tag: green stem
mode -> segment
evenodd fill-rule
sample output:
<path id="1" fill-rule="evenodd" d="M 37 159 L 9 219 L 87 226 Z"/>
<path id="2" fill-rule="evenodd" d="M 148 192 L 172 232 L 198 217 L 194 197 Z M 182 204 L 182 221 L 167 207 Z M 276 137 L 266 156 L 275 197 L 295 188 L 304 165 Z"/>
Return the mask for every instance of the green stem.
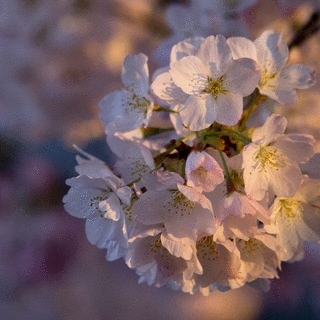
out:
<path id="1" fill-rule="evenodd" d="M 176 140 L 170 145 L 169 145 L 167 150 L 162 153 L 161 153 L 154 158 L 154 160 L 157 168 L 160 164 L 161 164 L 166 157 L 168 155 L 175 149 L 180 146 L 181 142 L 185 142 L 186 141 L 194 135 L 195 135 L 195 132 L 192 132 L 192 133 L 185 137 L 178 140 Z"/>
<path id="2" fill-rule="evenodd" d="M 245 145 L 251 143 L 251 139 L 244 135 L 236 131 L 229 129 L 224 129 L 223 131 L 213 132 L 211 133 L 210 131 L 209 133 L 204 135 L 204 140 L 205 140 L 209 137 L 215 137 L 228 136 L 235 139 L 236 140 L 243 143 Z"/>
<path id="3" fill-rule="evenodd" d="M 250 143 L 251 143 L 251 139 L 244 135 L 236 131 L 232 130 L 229 130 L 227 129 L 220 132 L 218 132 L 219 136 L 226 136 L 224 135 L 234 138 L 236 140 L 241 142 L 246 145 Z"/>
<path id="4" fill-rule="evenodd" d="M 221 150 L 218 150 L 223 164 L 223 168 L 225 173 L 227 186 L 227 192 L 231 192 L 235 190 L 233 183 L 231 179 L 230 175 L 225 159 Z"/>
<path id="5" fill-rule="evenodd" d="M 153 111 L 158 112 L 162 111 L 163 112 L 173 113 L 178 114 L 178 112 L 173 110 L 162 107 L 159 105 L 155 104 L 153 108 Z"/>
<path id="6" fill-rule="evenodd" d="M 244 112 L 244 115 L 241 122 L 240 123 L 239 127 L 239 131 L 243 131 L 246 129 L 247 123 L 250 117 L 253 112 L 258 106 L 262 101 L 266 99 L 266 96 L 261 95 L 258 89 L 256 89 L 254 93 L 254 97 L 249 106 Z"/>

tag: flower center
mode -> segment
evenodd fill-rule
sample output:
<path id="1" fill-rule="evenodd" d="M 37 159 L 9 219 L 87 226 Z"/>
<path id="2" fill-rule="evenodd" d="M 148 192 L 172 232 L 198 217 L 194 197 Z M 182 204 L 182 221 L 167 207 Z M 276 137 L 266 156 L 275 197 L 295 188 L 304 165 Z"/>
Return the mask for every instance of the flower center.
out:
<path id="1" fill-rule="evenodd" d="M 197 249 L 197 253 L 199 257 L 200 257 L 203 259 L 205 258 L 209 260 L 214 260 L 219 258 L 219 252 L 218 252 L 216 243 L 213 240 L 213 236 L 206 236 L 208 237 L 204 237 L 197 241 L 196 245 Z"/>
<path id="2" fill-rule="evenodd" d="M 130 111 L 133 109 L 138 109 L 139 112 L 146 114 L 149 106 L 150 106 L 150 101 L 149 101 L 144 97 L 138 97 L 138 96 L 134 94 L 132 99 L 128 104 L 130 108 L 129 112 Z"/>
<path id="3" fill-rule="evenodd" d="M 190 200 L 183 194 L 178 190 L 174 190 L 176 191 L 172 191 L 172 195 L 169 198 L 164 205 L 164 209 L 167 213 L 171 214 L 173 213 L 178 216 L 183 217 L 186 213 L 186 215 L 190 215 L 193 210 L 195 206 L 195 202 L 194 202 Z"/>
<path id="4" fill-rule="evenodd" d="M 104 217 L 104 213 L 105 215 L 106 211 L 101 210 L 100 205 L 99 207 L 100 202 L 106 200 L 109 196 L 111 192 L 107 190 L 103 190 L 103 192 L 99 195 L 97 195 L 91 198 L 90 201 L 90 206 L 91 208 L 96 210 L 100 215 L 102 217 Z"/>
<path id="5" fill-rule="evenodd" d="M 281 167 L 284 167 L 285 163 L 284 157 L 283 156 L 281 152 L 278 152 L 278 149 L 272 146 L 260 146 L 259 150 L 255 157 L 256 160 L 260 161 L 261 164 L 264 170 L 266 166 L 273 169 L 278 170 L 280 166 Z"/>
<path id="6" fill-rule="evenodd" d="M 259 83 L 259 87 L 263 87 L 267 85 L 269 87 L 274 87 L 272 80 L 274 80 L 277 74 L 278 73 L 269 73 L 269 72 L 265 67 L 261 72 L 261 77 Z"/>
<path id="7" fill-rule="evenodd" d="M 279 199 L 280 208 L 279 210 L 279 214 L 281 214 L 281 217 L 287 220 L 287 221 L 293 219 L 293 220 L 300 219 L 303 209 L 301 205 L 301 201 L 292 198 L 289 198 L 285 199 Z"/>
<path id="8" fill-rule="evenodd" d="M 255 252 L 260 251 L 262 254 L 265 249 L 265 247 L 263 244 L 263 243 L 256 239 L 252 238 L 251 238 L 247 241 L 240 239 L 238 241 L 239 249 L 241 250 L 242 254 L 248 258 L 254 256 L 256 256 L 257 253 Z"/>
<path id="9" fill-rule="evenodd" d="M 211 78 L 213 77 L 208 77 L 207 80 L 207 86 L 203 91 L 204 93 L 208 93 L 212 95 L 212 97 L 216 100 L 220 94 L 225 94 L 228 92 L 224 87 L 223 85 L 224 79 L 225 78 L 221 77 L 217 79 Z"/>

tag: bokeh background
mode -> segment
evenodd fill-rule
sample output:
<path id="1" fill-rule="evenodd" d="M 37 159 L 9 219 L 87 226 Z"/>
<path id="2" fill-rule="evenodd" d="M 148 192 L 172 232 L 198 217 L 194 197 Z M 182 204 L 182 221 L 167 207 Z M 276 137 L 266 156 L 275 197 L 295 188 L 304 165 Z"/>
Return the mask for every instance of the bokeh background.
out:
<path id="1" fill-rule="evenodd" d="M 89 244 L 85 237 L 84 222 L 68 215 L 63 209 L 62 198 L 68 190 L 64 179 L 77 175 L 74 170 L 76 153 L 71 145 L 75 144 L 110 164 L 114 159 L 105 142 L 104 129 L 98 117 L 98 102 L 106 94 L 121 87 L 120 76 L 123 58 L 128 54 L 143 52 L 150 57 L 150 72 L 156 71 L 159 62 L 154 52 L 161 41 L 173 34 L 165 19 L 165 11 L 172 3 L 188 5 L 188 1 L 146 0 L 0 0 L 0 319 L 64 319 L 69 320 L 134 319 L 235 319 L 239 320 L 320 319 L 320 244 L 306 244 L 304 261 L 283 264 L 280 279 L 274 280 L 268 293 L 261 293 L 251 288 L 243 288 L 225 293 L 215 292 L 206 298 L 199 294 L 191 295 L 137 283 L 138 277 L 121 261 L 107 262 L 103 251 Z M 260 1 L 236 14 L 236 19 L 245 20 L 248 35 L 253 39 L 269 28 L 282 32 L 286 41 L 290 41 L 298 27 L 306 22 L 316 7 L 317 1 L 266 1 Z M 300 93 L 298 102 L 290 106 L 271 106 L 290 120 L 288 130 L 313 134 L 317 140 L 316 151 L 320 153 L 320 84 Z M 312 65 L 318 77 L 320 70 L 320 35 L 315 35 L 291 50 L 290 61 Z M 312 171 L 320 179 L 319 156 L 311 160 Z"/>

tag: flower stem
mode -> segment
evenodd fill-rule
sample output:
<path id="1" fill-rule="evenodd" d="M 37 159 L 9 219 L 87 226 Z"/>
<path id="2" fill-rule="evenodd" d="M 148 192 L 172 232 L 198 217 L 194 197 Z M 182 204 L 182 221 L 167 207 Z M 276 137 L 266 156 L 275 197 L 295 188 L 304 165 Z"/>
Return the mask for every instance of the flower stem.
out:
<path id="1" fill-rule="evenodd" d="M 165 108 L 159 105 L 155 104 L 153 108 L 153 111 L 158 112 L 162 111 L 163 112 L 173 113 L 178 114 L 178 112 L 167 108 Z"/>
<path id="2" fill-rule="evenodd" d="M 262 101 L 266 99 L 266 96 L 260 94 L 259 90 L 257 88 L 254 93 L 254 96 L 248 108 L 249 109 L 244 110 L 242 120 L 240 121 L 239 130 L 239 131 L 243 131 L 246 129 L 247 123 L 250 117 L 253 112 L 258 106 Z"/>
<path id="3" fill-rule="evenodd" d="M 230 175 L 225 159 L 222 151 L 220 150 L 218 150 L 223 164 L 223 168 L 225 173 L 226 178 L 226 182 L 227 190 L 228 193 L 234 191 L 235 189 L 232 181 Z"/>

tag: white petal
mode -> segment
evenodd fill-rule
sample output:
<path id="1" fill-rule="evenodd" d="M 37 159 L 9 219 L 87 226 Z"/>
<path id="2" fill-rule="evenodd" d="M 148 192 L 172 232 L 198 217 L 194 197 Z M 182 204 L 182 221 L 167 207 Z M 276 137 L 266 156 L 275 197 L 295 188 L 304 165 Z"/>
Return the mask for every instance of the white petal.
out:
<path id="1" fill-rule="evenodd" d="M 304 231 L 302 228 L 298 230 L 297 229 L 298 233 L 305 241 L 316 242 L 320 240 L 320 211 L 319 207 L 315 207 L 311 205 L 307 204 L 303 204 L 303 222 L 305 226 L 305 227 Z"/>
<path id="2" fill-rule="evenodd" d="M 258 83 L 260 79 L 260 71 L 256 70 L 256 64 L 253 60 L 244 58 L 231 62 L 224 76 L 224 83 L 225 89 L 233 93 L 241 94 L 243 97 L 251 94 L 254 90 Z"/>
<path id="3" fill-rule="evenodd" d="M 94 197 L 103 195 L 105 189 L 109 189 L 107 183 L 102 179 L 92 179 L 86 176 L 80 176 L 76 178 L 67 179 L 66 182 L 67 185 L 71 186 L 67 194 L 63 197 L 64 207 L 67 212 L 73 216 L 80 218 L 85 218 L 92 214 L 94 214 L 97 210 L 96 206 L 91 204 Z"/>
<path id="4" fill-rule="evenodd" d="M 265 195 L 265 194 L 268 189 L 269 177 L 263 174 L 263 170 L 261 164 L 257 161 L 252 160 L 254 161 L 248 161 L 244 169 L 243 175 L 244 179 L 245 189 L 246 194 L 251 197 L 258 201 L 262 200 Z"/>
<path id="5" fill-rule="evenodd" d="M 221 35 L 217 35 L 216 37 L 212 36 L 207 37 L 200 46 L 197 56 L 203 63 L 206 67 L 206 69 L 211 70 L 210 76 L 215 78 L 219 78 L 224 72 L 228 67 L 232 60 L 231 50 L 227 43 L 226 39 Z"/>
<path id="6" fill-rule="evenodd" d="M 85 229 L 88 240 L 91 244 L 95 245 L 100 248 L 107 248 L 108 242 L 116 238 L 119 242 L 124 240 L 122 230 L 122 221 L 118 221 L 116 222 L 110 219 L 106 219 L 96 215 L 94 215 L 87 219 L 86 222 Z"/>
<path id="7" fill-rule="evenodd" d="M 296 90 L 280 90 L 276 85 L 276 88 L 272 87 L 273 88 L 263 87 L 264 88 L 259 87 L 259 92 L 263 95 L 265 95 L 277 102 L 283 104 L 293 104 L 297 99 L 297 94 Z"/>
<path id="8" fill-rule="evenodd" d="M 283 40 L 281 34 L 277 33 L 272 30 L 267 30 L 262 33 L 260 37 L 254 41 L 254 43 L 256 48 L 258 63 L 269 71 L 269 73 L 273 73 L 281 69 L 285 64 L 287 62 L 289 49 L 286 44 Z"/>
<path id="9" fill-rule="evenodd" d="M 269 117 L 268 117 L 263 126 L 255 129 L 252 136 L 252 141 L 263 145 L 268 145 L 275 140 L 284 133 L 285 130 L 287 125 L 287 120 L 283 117 L 278 114 L 273 114 Z"/>
<path id="10" fill-rule="evenodd" d="M 187 242 L 185 243 L 183 239 L 177 238 L 171 235 L 162 232 L 161 237 L 161 242 L 164 247 L 173 255 L 178 258 L 180 257 L 186 260 L 191 260 L 193 251 L 191 245 Z"/>
<path id="11" fill-rule="evenodd" d="M 132 213 L 136 218 L 137 221 L 143 224 L 148 225 L 158 224 L 163 222 L 163 215 L 165 214 L 164 210 L 164 206 L 167 200 L 172 194 L 168 191 L 148 191 L 141 195 L 139 199 L 135 202 L 132 207 Z"/>
<path id="12" fill-rule="evenodd" d="M 195 37 L 180 42 L 173 46 L 171 51 L 170 60 L 171 64 L 182 58 L 187 56 L 196 55 L 197 51 L 201 44 L 204 40 L 204 38 L 200 37 Z"/>
<path id="13" fill-rule="evenodd" d="M 192 95 L 201 93 L 206 87 L 207 81 L 207 77 L 209 74 L 209 70 L 207 70 L 200 59 L 194 56 L 189 56 L 181 59 L 172 64 L 171 67 L 170 74 L 172 78 L 174 83 L 179 87 L 186 93 Z"/>
<path id="14" fill-rule="evenodd" d="M 252 59 L 256 61 L 257 61 L 256 47 L 252 41 L 246 38 L 242 37 L 231 37 L 227 39 L 227 40 L 232 52 L 233 59 L 248 58 Z"/>
<path id="15" fill-rule="evenodd" d="M 285 261 L 289 260 L 294 256 L 298 249 L 300 241 L 295 229 L 292 225 L 288 226 L 285 219 L 285 221 L 284 221 L 280 223 L 279 221 L 279 233 L 277 236 L 280 242 L 283 246 L 285 251 L 280 255 L 281 259 L 281 260 Z"/>
<path id="16" fill-rule="evenodd" d="M 292 135 L 288 134 L 290 135 L 285 135 L 281 136 L 277 139 L 273 145 L 277 148 L 288 158 L 298 164 L 307 162 L 314 154 L 314 148 L 315 142 L 314 137 L 302 134 L 296 134 Z"/>
<path id="17" fill-rule="evenodd" d="M 216 121 L 217 123 L 225 125 L 230 126 L 234 125 L 239 121 L 242 114 L 243 108 L 243 100 L 241 95 L 235 94 L 234 94 L 230 92 L 226 94 L 222 94 L 218 95 L 217 102 L 218 107 L 217 108 L 217 112 Z"/>
<path id="18" fill-rule="evenodd" d="M 136 55 L 128 55 L 124 60 L 123 65 L 122 74 L 121 78 L 123 83 L 128 90 L 140 97 L 144 96 L 148 94 L 149 88 L 149 83 L 148 85 L 149 77 L 149 73 L 147 63 L 148 59 L 146 55 L 140 53 Z"/>
<path id="19" fill-rule="evenodd" d="M 139 128 L 145 123 L 147 108 L 148 103 L 149 105 L 148 109 L 152 103 L 143 97 L 141 101 L 145 102 L 145 107 L 141 108 L 138 103 L 137 96 L 135 99 L 130 93 L 122 91 L 118 91 L 111 93 L 104 97 L 99 104 L 99 107 L 101 111 L 99 115 L 101 120 L 105 126 L 107 134 L 112 134 L 118 131 L 123 132 L 130 131 Z"/>
<path id="20" fill-rule="evenodd" d="M 155 95 L 156 95 L 161 99 L 168 103 L 169 105 L 173 106 L 177 104 L 183 103 L 187 100 L 188 96 L 186 93 L 185 93 L 178 87 L 174 84 L 170 74 L 169 72 L 164 72 L 156 77 L 151 86 L 152 89 Z"/>
<path id="21" fill-rule="evenodd" d="M 113 192 L 107 199 L 99 202 L 99 209 L 103 212 L 104 218 L 110 219 L 116 221 L 120 219 L 122 211 L 122 210 L 119 199 Z"/>
<path id="22" fill-rule="evenodd" d="M 274 168 L 268 167 L 268 174 L 270 181 L 270 186 L 273 192 L 279 197 L 289 197 L 293 196 L 295 192 L 299 189 L 301 182 L 302 177 L 301 172 L 298 166 L 294 163 L 290 163 L 286 162 L 283 167 Z"/>
<path id="23" fill-rule="evenodd" d="M 201 96 L 190 96 L 186 102 L 185 106 L 181 109 L 180 113 L 183 124 L 191 131 L 198 131 L 204 129 L 208 127 L 216 120 L 217 108 L 217 104 L 213 98 L 208 94 Z"/>
<path id="24" fill-rule="evenodd" d="M 304 89 L 308 88 L 316 83 L 316 79 L 313 71 L 311 67 L 309 66 L 298 64 L 291 64 L 281 70 L 279 77 L 279 83 L 278 90 L 285 90 L 300 89 Z"/>

